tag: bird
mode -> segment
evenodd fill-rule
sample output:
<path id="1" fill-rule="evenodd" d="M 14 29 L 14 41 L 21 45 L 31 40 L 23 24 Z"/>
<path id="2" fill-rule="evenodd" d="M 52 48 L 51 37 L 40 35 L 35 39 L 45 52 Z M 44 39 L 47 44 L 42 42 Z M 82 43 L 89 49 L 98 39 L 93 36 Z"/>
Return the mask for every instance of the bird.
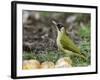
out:
<path id="1" fill-rule="evenodd" d="M 55 22 L 57 21 L 52 20 L 52 22 L 56 28 L 57 30 L 57 37 L 56 41 L 58 49 L 59 50 L 60 50 L 64 53 L 70 55 L 75 55 L 84 59 L 85 60 L 86 60 L 86 56 L 83 55 L 85 54 L 82 54 L 80 50 L 74 42 L 72 39 L 71 41 L 71 39 L 66 32 L 66 27 L 62 26 L 64 25 L 60 23 Z"/>

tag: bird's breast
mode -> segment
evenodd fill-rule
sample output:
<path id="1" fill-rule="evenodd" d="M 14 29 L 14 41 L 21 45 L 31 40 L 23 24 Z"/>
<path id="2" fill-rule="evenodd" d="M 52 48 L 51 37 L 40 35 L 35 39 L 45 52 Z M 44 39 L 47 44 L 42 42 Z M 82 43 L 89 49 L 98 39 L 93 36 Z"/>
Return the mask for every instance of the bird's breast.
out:
<path id="1" fill-rule="evenodd" d="M 63 49 L 62 46 L 61 41 L 60 43 L 61 35 L 58 35 L 57 38 L 57 42 L 56 40 L 58 48 L 61 50 Z"/>

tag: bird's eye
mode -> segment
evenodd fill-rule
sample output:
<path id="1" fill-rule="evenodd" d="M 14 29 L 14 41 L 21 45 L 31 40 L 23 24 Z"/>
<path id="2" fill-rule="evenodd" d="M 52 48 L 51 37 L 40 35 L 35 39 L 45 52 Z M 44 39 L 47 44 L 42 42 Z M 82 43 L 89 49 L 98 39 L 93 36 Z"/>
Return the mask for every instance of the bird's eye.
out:
<path id="1" fill-rule="evenodd" d="M 60 30 L 63 26 L 62 24 L 57 24 L 58 29 Z"/>
<path id="2" fill-rule="evenodd" d="M 60 28 L 64 26 L 61 24 L 57 24 L 57 26 Z"/>

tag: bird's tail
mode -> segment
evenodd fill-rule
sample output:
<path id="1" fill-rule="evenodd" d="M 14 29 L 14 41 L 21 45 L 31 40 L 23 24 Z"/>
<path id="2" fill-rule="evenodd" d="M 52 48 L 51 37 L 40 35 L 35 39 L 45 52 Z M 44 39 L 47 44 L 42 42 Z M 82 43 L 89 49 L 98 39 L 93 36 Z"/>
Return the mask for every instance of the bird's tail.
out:
<path id="1" fill-rule="evenodd" d="M 80 57 L 86 61 L 87 61 L 87 57 L 82 53 L 78 54 L 76 52 L 75 55 Z"/>
<path id="2" fill-rule="evenodd" d="M 66 56 L 70 55 L 68 56 L 74 55 L 79 57 L 83 59 L 87 62 L 87 58 L 85 54 L 83 53 L 77 53 L 70 51 L 66 50 L 62 50 L 65 54 L 66 52 Z"/>
<path id="3" fill-rule="evenodd" d="M 80 57 L 86 61 L 87 61 L 87 58 L 85 54 L 81 53 L 76 53 L 71 51 L 65 50 L 62 51 L 65 53 L 67 53 L 67 55 L 70 55 L 68 56 L 73 55 Z M 68 54 L 69 53 L 71 54 Z"/>

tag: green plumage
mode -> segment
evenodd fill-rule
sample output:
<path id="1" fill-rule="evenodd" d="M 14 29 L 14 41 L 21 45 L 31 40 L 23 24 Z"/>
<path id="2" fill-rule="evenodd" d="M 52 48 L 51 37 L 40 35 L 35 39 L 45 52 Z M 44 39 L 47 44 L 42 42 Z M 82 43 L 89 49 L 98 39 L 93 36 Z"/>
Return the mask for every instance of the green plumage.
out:
<path id="1" fill-rule="evenodd" d="M 66 34 L 65 29 L 63 28 L 61 29 L 61 31 L 58 31 L 57 44 L 59 49 L 63 51 L 64 53 L 67 53 L 67 54 L 70 53 L 71 54 L 72 53 L 73 55 L 76 55 L 85 59 L 86 60 L 86 57 L 80 52 L 80 49 L 76 46 L 76 44 L 70 39 L 69 36 Z M 69 52 L 69 51 L 71 51 Z M 71 52 L 71 53 L 70 52 Z"/>
<path id="2" fill-rule="evenodd" d="M 80 49 L 78 48 L 77 47 L 71 39 L 63 32 L 61 35 L 60 41 L 62 45 L 63 48 L 73 52 L 81 54 L 80 53 Z"/>

